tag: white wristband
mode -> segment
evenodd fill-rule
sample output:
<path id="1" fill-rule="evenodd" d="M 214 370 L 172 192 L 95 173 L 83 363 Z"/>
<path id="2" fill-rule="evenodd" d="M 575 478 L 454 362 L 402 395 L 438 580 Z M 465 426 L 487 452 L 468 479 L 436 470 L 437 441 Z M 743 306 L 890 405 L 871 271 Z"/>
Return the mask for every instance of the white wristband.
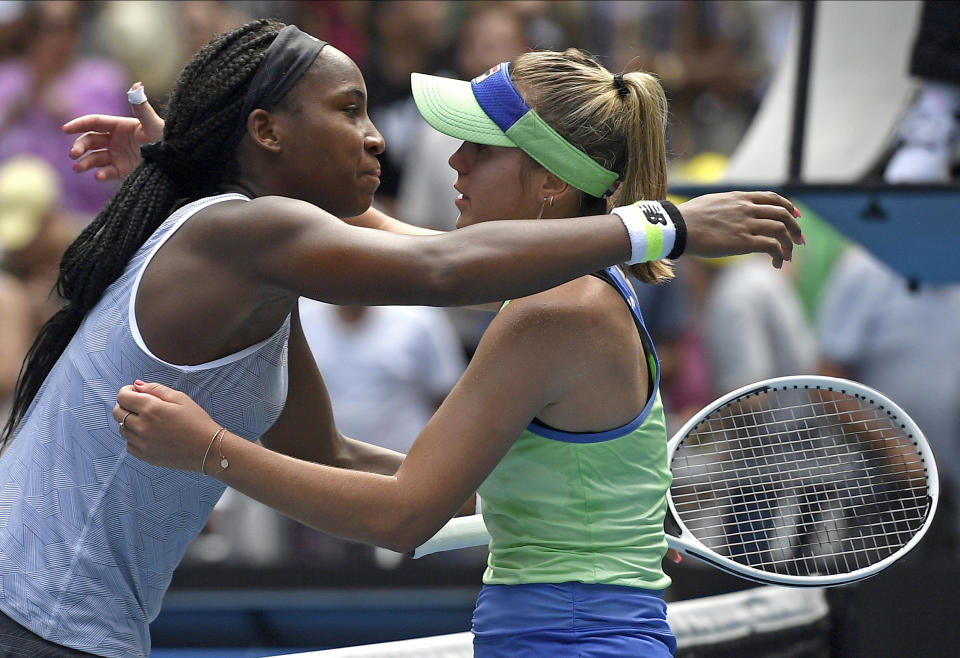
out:
<path id="1" fill-rule="evenodd" d="M 475 513 L 478 514 L 482 514 L 481 498 L 479 494 L 477 494 L 479 493 L 475 494 Z"/>
<path id="2" fill-rule="evenodd" d="M 628 231 L 632 251 L 630 259 L 626 264 L 634 264 L 664 259 L 673 251 L 677 233 L 677 229 L 669 213 L 660 202 L 643 200 L 630 205 L 614 208 L 611 212 L 620 218 Z"/>

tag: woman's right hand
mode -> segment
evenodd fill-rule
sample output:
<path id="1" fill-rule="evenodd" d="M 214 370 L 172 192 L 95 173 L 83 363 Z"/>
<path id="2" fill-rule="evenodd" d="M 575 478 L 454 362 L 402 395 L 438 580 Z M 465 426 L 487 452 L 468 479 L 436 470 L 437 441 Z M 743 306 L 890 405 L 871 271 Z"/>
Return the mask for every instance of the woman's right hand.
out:
<path id="1" fill-rule="evenodd" d="M 179 470 L 201 472 L 206 455 L 207 472 L 214 470 L 215 456 L 206 454 L 220 427 L 211 417 L 186 394 L 159 384 L 138 381 L 132 386 L 125 386 L 119 391 L 112 415 L 121 426 L 120 432 L 127 442 L 127 451 L 134 456 L 151 464 Z"/>
<path id="2" fill-rule="evenodd" d="M 806 244 L 797 218 L 799 213 L 790 201 L 771 191 L 738 192 L 709 193 L 678 205 L 687 227 L 687 241 L 685 253 L 702 257 L 717 257 L 756 252 L 770 254 L 774 267 L 780 268 L 784 261 L 791 261 L 794 245 Z"/>
<path id="3" fill-rule="evenodd" d="M 68 134 L 83 133 L 74 141 L 68 156 L 77 161 L 72 168 L 79 173 L 96 168 L 95 177 L 97 181 L 122 180 L 141 162 L 140 145 L 161 140 L 165 122 L 146 101 L 140 104 L 130 104 L 135 117 L 123 117 L 96 114 L 86 115 L 73 119 L 62 126 L 62 130 Z M 132 91 L 143 86 L 139 82 L 131 86 Z"/>

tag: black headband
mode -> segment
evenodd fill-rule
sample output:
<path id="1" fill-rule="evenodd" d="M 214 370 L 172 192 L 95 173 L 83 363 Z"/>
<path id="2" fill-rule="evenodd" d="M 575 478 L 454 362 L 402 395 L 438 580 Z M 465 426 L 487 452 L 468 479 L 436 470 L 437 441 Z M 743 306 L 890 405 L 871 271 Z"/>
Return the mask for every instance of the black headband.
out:
<path id="1" fill-rule="evenodd" d="M 244 99 L 235 140 L 239 140 L 245 130 L 248 116 L 256 108 L 271 109 L 282 99 L 310 67 L 327 43 L 301 31 L 294 25 L 286 25 L 278 34 L 267 50 L 265 58 L 257 68 Z"/>

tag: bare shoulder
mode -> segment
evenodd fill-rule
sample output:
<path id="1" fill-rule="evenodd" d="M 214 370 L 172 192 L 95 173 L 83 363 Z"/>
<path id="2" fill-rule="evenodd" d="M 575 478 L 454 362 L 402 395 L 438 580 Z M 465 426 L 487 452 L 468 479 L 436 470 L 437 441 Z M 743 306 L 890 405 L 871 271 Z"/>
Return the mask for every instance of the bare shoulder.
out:
<path id="1" fill-rule="evenodd" d="M 198 224 L 202 224 L 205 230 L 232 232 L 231 229 L 243 228 L 244 232 L 253 231 L 257 233 L 287 229 L 309 222 L 336 220 L 332 215 L 307 202 L 287 197 L 277 196 L 256 197 L 248 201 L 236 200 L 226 201 L 212 205 L 197 213 Z"/>
<path id="2" fill-rule="evenodd" d="M 198 251 L 206 257 L 213 256 L 224 258 L 245 257 L 288 248 L 290 244 L 304 240 L 308 234 L 331 230 L 344 225 L 338 219 L 312 204 L 292 198 L 277 196 L 265 196 L 248 200 L 229 200 L 211 205 L 199 211 L 178 233 L 177 244 L 189 251 Z M 232 262 L 231 267 L 241 264 Z"/>
<path id="3" fill-rule="evenodd" d="M 588 334 L 592 335 L 611 327 L 623 313 L 625 306 L 616 291 L 608 284 L 596 277 L 586 276 L 534 295 L 511 301 L 499 314 L 517 333 L 524 332 L 534 337 L 542 338 L 547 335 L 580 341 Z"/>

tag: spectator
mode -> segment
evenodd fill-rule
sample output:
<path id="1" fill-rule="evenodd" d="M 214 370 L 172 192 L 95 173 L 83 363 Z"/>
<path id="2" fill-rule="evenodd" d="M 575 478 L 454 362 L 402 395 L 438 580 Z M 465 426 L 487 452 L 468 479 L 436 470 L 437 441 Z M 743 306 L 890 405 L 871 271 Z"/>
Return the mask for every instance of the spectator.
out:
<path id="1" fill-rule="evenodd" d="M 22 361 L 33 339 L 35 329 L 29 321 L 30 315 L 29 298 L 23 285 L 12 276 L 0 270 L 0 335 L 2 339 L 0 343 L 0 413 L 8 414 L 16 381 Z"/>
<path id="2" fill-rule="evenodd" d="M 388 2 L 377 1 L 371 10 L 372 30 L 367 71 L 367 86 L 369 97 L 369 114 L 389 146 L 381 158 L 381 184 L 377 192 L 376 206 L 389 214 L 393 213 L 406 157 L 422 122 L 414 103 L 410 86 L 410 73 L 415 72 L 431 73 L 438 69 L 439 55 L 446 45 L 449 2 L 437 0 L 414 1 L 410 0 L 396 0 Z"/>
<path id="3" fill-rule="evenodd" d="M 62 207 L 62 194 L 57 172 L 42 159 L 32 156 L 18 156 L 5 161 L 0 167 L 0 267 L 18 281 L 27 295 L 29 309 L 27 317 L 31 337 L 42 325 L 63 303 L 53 290 L 57 276 L 59 263 L 65 249 L 75 238 L 79 229 L 89 218 L 78 219 Z"/>
<path id="4" fill-rule="evenodd" d="M 679 162 L 707 150 L 731 155 L 749 125 L 759 104 L 759 94 L 768 69 L 767 52 L 757 24 L 758 16 L 754 3 L 682 2 L 657 1 L 645 3 L 610 2 L 589 4 L 590 18 L 585 22 L 593 27 L 590 38 L 600 44 L 609 44 L 607 55 L 614 70 L 650 70 L 660 77 L 671 101 L 668 153 Z"/>
<path id="5" fill-rule="evenodd" d="M 336 306 L 301 298 L 300 303 L 301 320 L 307 341 L 324 377 L 333 404 L 336 426 L 353 438 L 405 453 L 462 374 L 465 360 L 455 333 L 440 309 L 416 306 Z"/>
<path id="6" fill-rule="evenodd" d="M 806 320 L 795 290 L 786 275 L 771 270 L 767 264 L 750 256 L 723 259 L 704 259 L 688 263 L 698 305 L 700 334 L 709 364 L 714 397 L 761 379 L 792 374 L 807 374 L 815 371 L 817 364 L 817 351 L 814 335 Z"/>
<path id="7" fill-rule="evenodd" d="M 105 57 L 78 57 L 76 48 L 81 33 L 83 5 L 73 1 L 24 3 L 25 38 L 22 51 L 15 57 L 0 63 L 0 161 L 22 153 L 31 153 L 48 161 L 59 173 L 65 208 L 86 214 L 96 214 L 113 192 L 115 186 L 98 183 L 92 175 L 78 176 L 72 172 L 70 159 L 64 157 L 74 138 L 62 133 L 60 126 L 72 117 L 92 113 L 124 114 L 128 111 L 123 95 L 128 75 L 120 65 Z"/>
<path id="8" fill-rule="evenodd" d="M 921 89 L 917 101 L 905 117 L 899 129 L 899 146 L 885 167 L 884 178 L 889 183 L 945 183 L 951 180 L 960 145 L 960 43 L 960 4 L 951 2 L 927 2 L 923 3 L 919 29 L 911 56 L 910 73 L 921 81 Z"/>
<path id="9" fill-rule="evenodd" d="M 307 341 L 321 371 L 332 403 L 337 428 L 353 438 L 405 454 L 464 371 L 466 363 L 456 332 L 442 309 L 419 306 L 337 306 L 302 298 L 299 304 L 301 321 Z M 379 568 L 395 568 L 403 560 L 401 555 L 384 549 L 324 535 L 308 527 L 288 522 L 299 556 L 313 562 L 341 565 L 348 561 L 359 562 L 369 569 L 369 559 Z M 454 556 L 436 561 L 460 563 L 465 557 L 478 565 L 483 563 L 472 550 L 469 556 Z M 273 513 L 270 509 L 237 493 L 254 508 L 262 508 L 263 513 Z"/>
<path id="10" fill-rule="evenodd" d="M 957 495 L 960 482 L 960 317 L 960 285 L 924 285 L 912 290 L 905 280 L 859 247 L 849 247 L 839 260 L 825 291 L 818 319 L 818 333 L 822 357 L 821 370 L 823 374 L 851 378 L 883 392 L 900 405 L 920 426 L 934 449 L 942 483 L 940 505 L 931 546 L 957 548 Z"/>
<path id="11" fill-rule="evenodd" d="M 453 186 L 457 175 L 446 162 L 462 142 L 432 129 L 417 114 L 417 131 L 403 165 L 403 174 L 399 185 L 397 202 L 400 215 L 415 225 L 442 230 L 454 230 L 458 211 L 454 204 L 457 193 Z M 525 22 L 521 14 L 504 5 L 478 5 L 465 17 L 457 43 L 454 77 L 469 79 L 501 62 L 508 61 L 530 49 Z"/>

